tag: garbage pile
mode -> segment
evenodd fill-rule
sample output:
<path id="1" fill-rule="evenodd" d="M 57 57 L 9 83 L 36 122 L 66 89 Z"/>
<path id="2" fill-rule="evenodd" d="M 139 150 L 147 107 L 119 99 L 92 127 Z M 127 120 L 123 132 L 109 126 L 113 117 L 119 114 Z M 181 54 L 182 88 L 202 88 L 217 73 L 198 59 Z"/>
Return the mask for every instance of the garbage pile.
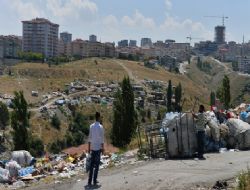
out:
<path id="1" fill-rule="evenodd" d="M 57 155 L 46 155 L 41 158 L 34 158 L 29 152 L 24 150 L 12 152 L 11 158 L 8 160 L 4 160 L 0 161 L 0 189 L 14 189 L 24 187 L 33 183 L 46 181 L 48 178 L 56 183 L 61 183 L 62 180 L 71 178 L 80 174 L 86 173 L 87 165 L 86 167 L 87 161 L 88 153 L 83 152 L 79 154 L 72 155 L 64 153 Z M 118 166 L 136 161 L 136 152 L 131 151 L 123 154 L 109 153 L 101 156 L 101 160 L 100 169 L 102 169 L 114 166 Z"/>
<path id="2" fill-rule="evenodd" d="M 207 124 L 205 130 L 206 134 L 205 145 L 205 152 L 219 152 L 220 149 L 234 149 L 245 150 L 250 149 L 250 105 L 242 104 L 234 109 L 223 111 L 219 111 L 216 109 L 206 112 Z M 189 157 L 195 152 L 197 144 L 196 139 L 195 122 L 192 117 L 191 113 L 166 113 L 161 125 L 160 131 L 166 133 L 167 142 L 168 156 L 173 157 Z"/>

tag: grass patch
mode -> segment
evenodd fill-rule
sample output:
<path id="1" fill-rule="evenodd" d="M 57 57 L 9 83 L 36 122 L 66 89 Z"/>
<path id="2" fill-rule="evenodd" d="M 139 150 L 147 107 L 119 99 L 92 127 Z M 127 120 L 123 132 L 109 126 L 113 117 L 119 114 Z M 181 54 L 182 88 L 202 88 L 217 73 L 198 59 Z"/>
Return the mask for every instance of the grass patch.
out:
<path id="1" fill-rule="evenodd" d="M 248 167 L 247 171 L 242 173 L 238 176 L 238 181 L 237 179 L 238 183 L 236 189 L 237 190 L 250 190 L 250 170 Z"/>

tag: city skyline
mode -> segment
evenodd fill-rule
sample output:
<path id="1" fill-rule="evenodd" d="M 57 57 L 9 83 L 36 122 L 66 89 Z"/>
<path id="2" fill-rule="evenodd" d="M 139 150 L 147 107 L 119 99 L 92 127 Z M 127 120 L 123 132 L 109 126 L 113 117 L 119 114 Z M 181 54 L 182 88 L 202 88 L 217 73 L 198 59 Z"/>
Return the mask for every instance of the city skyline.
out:
<path id="1" fill-rule="evenodd" d="M 248 16 L 247 9 L 250 5 L 250 1 L 238 3 L 232 0 L 222 0 L 218 2 L 214 0 L 208 2 L 204 1 L 192 0 L 185 2 L 178 0 L 160 0 L 156 2 L 145 2 L 142 0 L 133 1 L 133 0 L 122 1 L 108 0 L 104 2 L 99 0 L 39 0 L 35 1 L 27 0 L 1 0 L 0 5 L 0 23 L 5 27 L 1 27 L 0 34 L 5 35 L 11 34 L 18 35 L 22 35 L 22 20 L 29 20 L 36 17 L 41 17 L 46 18 L 60 25 L 60 32 L 67 31 L 73 34 L 73 39 L 80 38 L 87 40 L 90 34 L 97 34 L 97 40 L 115 42 L 125 39 L 133 39 L 139 42 L 142 37 L 150 37 L 153 41 L 169 39 L 173 39 L 179 42 L 188 42 L 187 36 L 191 36 L 195 38 L 202 38 L 202 40 L 214 40 L 214 26 L 222 24 L 222 19 L 216 18 L 204 18 L 209 15 L 220 16 L 224 15 L 230 17 L 225 23 L 227 28 L 226 35 L 226 41 L 233 41 L 242 42 L 243 33 L 245 36 L 245 40 L 249 42 L 250 36 L 250 29 L 244 23 L 244 19 Z"/>

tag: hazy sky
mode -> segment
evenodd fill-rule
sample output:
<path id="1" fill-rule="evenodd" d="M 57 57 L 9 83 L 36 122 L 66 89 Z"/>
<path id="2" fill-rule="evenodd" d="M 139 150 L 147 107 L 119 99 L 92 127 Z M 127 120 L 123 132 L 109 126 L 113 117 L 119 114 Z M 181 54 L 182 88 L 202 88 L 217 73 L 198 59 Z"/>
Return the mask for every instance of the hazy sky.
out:
<path id="1" fill-rule="evenodd" d="M 222 19 L 218 18 L 207 18 L 203 16 L 221 16 L 224 14 L 230 18 L 225 22 L 227 29 L 226 41 L 232 40 L 241 42 L 244 33 L 246 41 L 250 40 L 250 24 L 247 22 L 250 17 L 250 0 L 0 0 L 0 35 L 14 34 L 19 35 L 23 34 L 21 20 L 29 20 L 36 17 L 44 17 L 60 25 L 59 32 L 67 31 L 73 34 L 73 39 L 77 38 L 88 39 L 89 34 L 96 34 L 101 41 L 117 41 L 123 39 L 134 39 L 138 40 L 143 37 L 151 37 L 153 41 L 169 39 L 174 39 L 179 42 L 187 42 L 186 37 L 190 35 L 194 37 L 201 38 L 205 40 L 213 40 L 214 32 L 214 26 L 222 23 Z"/>

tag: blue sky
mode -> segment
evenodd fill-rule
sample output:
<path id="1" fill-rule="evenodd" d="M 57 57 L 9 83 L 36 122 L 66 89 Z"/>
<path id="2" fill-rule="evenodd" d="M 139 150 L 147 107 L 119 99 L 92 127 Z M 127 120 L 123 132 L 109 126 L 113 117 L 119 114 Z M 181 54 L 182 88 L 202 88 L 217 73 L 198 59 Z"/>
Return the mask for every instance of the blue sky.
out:
<path id="1" fill-rule="evenodd" d="M 47 18 L 60 25 L 60 32 L 67 31 L 72 33 L 74 38 L 88 39 L 89 34 L 96 34 L 101 41 L 117 41 L 123 39 L 134 39 L 139 40 L 143 37 L 151 37 L 153 41 L 169 39 L 174 39 L 179 42 L 187 42 L 186 37 L 190 35 L 193 37 L 201 38 L 205 40 L 213 40 L 214 30 L 214 26 L 221 24 L 222 20 L 218 18 L 209 18 L 203 17 L 211 15 L 220 16 L 224 14 L 230 18 L 226 22 L 227 30 L 226 41 L 234 40 L 241 43 L 243 34 L 248 42 L 250 39 L 250 24 L 247 22 L 250 17 L 250 0 L 155 0 L 0 0 L 0 35 L 14 34 L 19 35 L 23 34 L 21 20 L 29 20 L 35 17 L 42 17 Z"/>

